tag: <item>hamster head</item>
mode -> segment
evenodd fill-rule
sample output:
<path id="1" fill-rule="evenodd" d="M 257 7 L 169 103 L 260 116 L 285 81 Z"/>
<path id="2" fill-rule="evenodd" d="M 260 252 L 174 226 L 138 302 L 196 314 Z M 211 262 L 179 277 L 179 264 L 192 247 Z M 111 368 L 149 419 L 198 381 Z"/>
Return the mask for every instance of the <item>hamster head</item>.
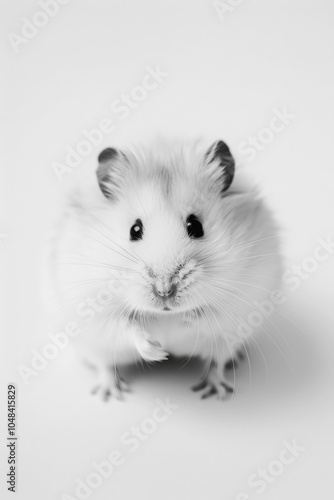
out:
<path id="1" fill-rule="evenodd" d="M 217 141 L 209 149 L 201 150 L 196 147 L 182 147 L 173 151 L 141 152 L 121 151 L 111 148 L 104 150 L 99 156 L 97 176 L 103 207 L 99 214 L 108 249 L 104 256 L 104 261 L 108 258 L 112 267 L 122 270 L 121 274 L 123 286 L 117 289 L 125 309 L 134 313 L 154 313 L 169 314 L 196 310 L 222 303 L 224 291 L 229 283 L 240 279 L 240 272 L 249 266 L 247 242 L 263 236 L 264 219 L 259 210 L 259 203 L 254 194 L 237 190 L 232 185 L 235 163 L 228 147 L 223 141 Z M 232 296 L 225 295 L 230 301 Z"/>

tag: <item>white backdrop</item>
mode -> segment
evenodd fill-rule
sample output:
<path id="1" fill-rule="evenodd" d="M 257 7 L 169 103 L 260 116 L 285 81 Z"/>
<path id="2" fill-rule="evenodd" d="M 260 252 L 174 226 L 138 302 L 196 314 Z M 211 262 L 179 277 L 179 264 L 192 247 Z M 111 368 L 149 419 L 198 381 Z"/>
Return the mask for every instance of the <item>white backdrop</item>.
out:
<path id="1" fill-rule="evenodd" d="M 327 498 L 333 490 L 331 465 L 333 445 L 333 290 L 334 250 L 329 246 L 322 261 L 311 259 L 321 239 L 334 241 L 333 102 L 333 3 L 329 0 L 243 0 L 227 0 L 215 8 L 211 0 L 64 1 L 58 3 L 29 0 L 1 1 L 1 25 L 4 84 L 2 135 L 5 139 L 2 165 L 0 242 L 4 345 L 1 405 L 5 409 L 7 383 L 14 382 L 18 390 L 18 463 L 17 500 L 59 500 L 65 492 L 75 498 L 76 477 L 84 481 L 112 451 L 119 450 L 123 462 L 90 493 L 86 489 L 86 499 L 198 500 L 301 499 Z M 39 262 L 44 235 L 59 212 L 63 193 L 72 186 L 93 179 L 97 156 L 103 147 L 150 141 L 158 136 L 173 138 L 202 138 L 209 144 L 219 138 L 228 142 L 240 168 L 247 169 L 262 188 L 282 227 L 287 270 L 298 264 L 304 268 L 294 287 L 287 286 L 285 305 L 280 306 L 256 340 L 262 352 L 254 345 L 250 350 L 251 372 L 246 362 L 237 374 L 237 394 L 230 402 L 202 401 L 188 388 L 197 378 L 198 365 L 194 362 L 181 371 L 178 363 L 130 374 L 134 392 L 123 402 L 101 403 L 88 394 L 93 376 L 77 363 L 68 347 L 25 385 L 17 372 L 18 364 L 30 365 L 32 349 L 42 350 L 49 337 L 39 295 Z M 167 396 L 177 408 L 150 433 L 146 434 L 135 451 L 121 439 L 134 426 L 140 426 Z M 60 183 L 54 171 L 66 163 L 66 154 L 79 148 L 86 135 L 104 123 L 100 142 L 75 158 L 79 165 L 63 174 Z M 3 423 L 1 498 L 12 498 L 4 479 L 6 469 L 5 419 Z M 299 445 L 288 463 L 276 464 L 287 442 Z M 261 467 L 269 471 L 261 484 L 253 485 Z M 145 76 L 158 70 L 155 80 Z M 131 102 L 121 108 L 128 94 Z"/>

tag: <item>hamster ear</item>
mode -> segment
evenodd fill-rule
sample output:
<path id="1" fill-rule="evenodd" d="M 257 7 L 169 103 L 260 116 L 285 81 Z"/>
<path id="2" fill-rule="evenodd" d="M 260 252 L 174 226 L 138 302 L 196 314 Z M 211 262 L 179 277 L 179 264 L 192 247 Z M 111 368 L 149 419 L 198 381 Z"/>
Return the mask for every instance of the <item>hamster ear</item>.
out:
<path id="1" fill-rule="evenodd" d="M 205 156 L 206 164 L 213 163 L 211 162 L 217 161 L 221 170 L 222 188 L 222 192 L 226 191 L 232 183 L 234 175 L 235 169 L 235 162 L 233 157 L 226 143 L 220 140 L 218 140 L 211 146 Z"/>
<path id="2" fill-rule="evenodd" d="M 117 194 L 120 190 L 124 181 L 129 165 L 128 159 L 122 152 L 112 148 L 107 148 L 100 153 L 98 157 L 99 165 L 96 172 L 99 185 L 102 192 L 107 198 L 113 199 L 117 199 Z"/>

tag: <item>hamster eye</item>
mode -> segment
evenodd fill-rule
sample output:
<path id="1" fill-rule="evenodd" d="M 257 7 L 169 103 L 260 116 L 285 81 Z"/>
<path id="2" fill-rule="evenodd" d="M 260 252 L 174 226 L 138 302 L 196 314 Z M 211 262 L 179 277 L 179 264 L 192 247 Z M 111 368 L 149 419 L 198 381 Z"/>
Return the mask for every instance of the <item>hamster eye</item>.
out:
<path id="1" fill-rule="evenodd" d="M 190 214 L 192 215 L 189 215 L 186 222 L 186 226 L 189 238 L 199 238 L 203 236 L 204 234 L 203 227 L 201 223 L 194 214 Z"/>
<path id="2" fill-rule="evenodd" d="M 131 227 L 130 232 L 130 240 L 134 240 L 133 241 L 137 240 L 142 239 L 143 235 L 143 225 L 141 220 L 139 219 L 137 219 L 134 225 Z"/>

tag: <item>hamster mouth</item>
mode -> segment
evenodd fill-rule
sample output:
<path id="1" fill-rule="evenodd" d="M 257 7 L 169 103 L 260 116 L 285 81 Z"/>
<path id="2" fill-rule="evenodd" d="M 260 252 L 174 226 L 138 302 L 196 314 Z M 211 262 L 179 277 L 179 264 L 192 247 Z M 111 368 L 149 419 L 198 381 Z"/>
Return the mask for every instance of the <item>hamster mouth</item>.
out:
<path id="1" fill-rule="evenodd" d="M 152 302 L 152 306 L 156 312 L 170 313 L 186 313 L 197 314 L 199 317 L 201 314 L 200 308 L 195 305 L 188 304 L 183 300 L 183 296 L 177 295 L 171 298 L 167 297 L 157 297 L 155 296 Z"/>
<path id="2" fill-rule="evenodd" d="M 151 305 L 150 309 L 152 312 L 159 313 L 165 313 L 180 312 L 181 305 L 180 302 L 173 299 L 169 299 L 169 301 L 167 298 L 159 299 L 155 298 L 151 303 Z"/>
<path id="3" fill-rule="evenodd" d="M 195 307 L 191 309 L 186 309 L 186 310 L 175 308 L 171 308 L 166 306 L 162 309 L 158 309 L 162 312 L 168 312 L 171 314 L 175 313 L 176 314 L 185 314 L 190 318 L 194 319 L 198 319 L 202 317 L 204 313 L 203 308 Z"/>
<path id="4" fill-rule="evenodd" d="M 187 309 L 178 308 L 178 306 L 172 307 L 168 305 L 164 305 L 163 307 L 159 307 L 156 305 L 153 309 L 147 310 L 142 310 L 140 314 L 142 316 L 146 314 L 150 317 L 156 317 L 160 314 L 164 315 L 165 314 L 171 315 L 176 314 L 176 315 L 181 314 L 186 314 L 189 319 L 198 319 L 203 316 L 204 312 L 202 307 L 195 307 Z M 132 311 L 129 315 L 129 319 L 134 320 L 139 319 L 138 310 Z"/>
<path id="5" fill-rule="evenodd" d="M 176 302 L 172 301 L 168 302 L 164 301 L 163 303 L 155 303 L 154 308 L 157 312 L 161 312 L 176 313 L 174 314 L 181 313 L 185 313 L 195 317 L 201 317 L 203 314 L 203 307 L 194 306 L 190 307 L 185 307 L 185 304 L 182 302 Z"/>

